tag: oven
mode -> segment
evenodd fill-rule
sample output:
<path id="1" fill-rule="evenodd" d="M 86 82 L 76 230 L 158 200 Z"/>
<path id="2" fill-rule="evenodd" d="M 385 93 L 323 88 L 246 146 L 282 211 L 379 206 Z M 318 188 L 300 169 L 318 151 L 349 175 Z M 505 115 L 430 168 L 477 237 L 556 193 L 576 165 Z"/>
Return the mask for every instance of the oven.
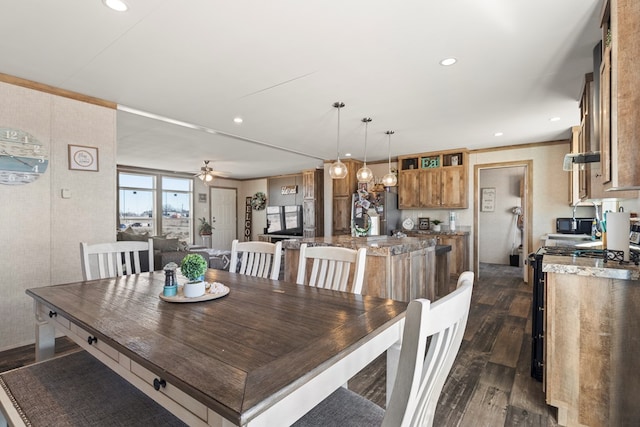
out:
<path id="1" fill-rule="evenodd" d="M 631 245 L 630 256 L 630 261 L 624 261 L 624 255 L 622 251 L 618 251 L 602 249 L 588 249 L 571 246 L 543 246 L 533 253 L 529 254 L 527 262 L 532 270 L 532 295 L 531 366 L 531 376 L 537 380 L 542 382 L 544 369 L 544 322 L 546 273 L 542 271 L 544 255 L 599 258 L 607 262 L 625 264 L 632 263 L 639 266 L 640 256 L 640 249 Z"/>

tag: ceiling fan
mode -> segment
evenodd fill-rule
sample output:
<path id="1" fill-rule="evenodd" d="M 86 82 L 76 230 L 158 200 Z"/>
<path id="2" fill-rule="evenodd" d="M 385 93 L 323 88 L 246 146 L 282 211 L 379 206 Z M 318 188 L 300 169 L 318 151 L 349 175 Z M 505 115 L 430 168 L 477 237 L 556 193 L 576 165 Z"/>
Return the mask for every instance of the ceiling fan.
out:
<path id="1" fill-rule="evenodd" d="M 228 173 L 216 171 L 211 167 L 209 166 L 210 160 L 204 160 L 204 166 L 200 167 L 200 172 L 194 176 L 202 180 L 206 184 L 211 184 L 215 177 L 227 177 Z"/>

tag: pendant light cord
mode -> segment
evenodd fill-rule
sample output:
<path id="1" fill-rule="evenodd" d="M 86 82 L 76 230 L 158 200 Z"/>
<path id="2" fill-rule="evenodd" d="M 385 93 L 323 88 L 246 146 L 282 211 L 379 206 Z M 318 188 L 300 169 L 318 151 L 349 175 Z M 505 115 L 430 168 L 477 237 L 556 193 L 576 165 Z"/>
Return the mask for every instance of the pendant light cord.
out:
<path id="1" fill-rule="evenodd" d="M 389 174 L 391 173 L 390 164 L 391 164 L 390 147 L 390 139 L 392 134 L 394 134 L 394 131 L 391 130 L 386 132 L 387 136 L 388 134 L 388 170 Z"/>
<path id="2" fill-rule="evenodd" d="M 340 109 L 346 105 L 342 102 L 334 102 L 333 106 L 338 109 L 337 128 L 337 159 L 339 162 L 340 158 Z"/>

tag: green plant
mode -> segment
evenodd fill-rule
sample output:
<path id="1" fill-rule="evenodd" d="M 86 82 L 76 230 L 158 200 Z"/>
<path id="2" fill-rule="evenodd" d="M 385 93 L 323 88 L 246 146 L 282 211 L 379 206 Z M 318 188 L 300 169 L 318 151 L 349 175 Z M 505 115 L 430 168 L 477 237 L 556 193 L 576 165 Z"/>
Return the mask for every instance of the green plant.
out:
<path id="1" fill-rule="evenodd" d="M 208 265 L 207 261 L 199 254 L 191 253 L 193 254 L 187 254 L 183 259 L 181 263 L 181 271 L 183 275 L 189 279 L 189 281 L 195 281 L 205 274 L 207 269 Z"/>
<path id="2" fill-rule="evenodd" d="M 199 230 L 199 234 L 202 235 L 211 235 L 214 228 L 211 223 L 208 222 L 205 217 L 201 217 L 203 218 L 199 218 L 200 223 Z"/>
<path id="3" fill-rule="evenodd" d="M 443 222 L 437 219 L 435 219 L 430 222 L 434 225 L 438 225 L 442 223 Z"/>

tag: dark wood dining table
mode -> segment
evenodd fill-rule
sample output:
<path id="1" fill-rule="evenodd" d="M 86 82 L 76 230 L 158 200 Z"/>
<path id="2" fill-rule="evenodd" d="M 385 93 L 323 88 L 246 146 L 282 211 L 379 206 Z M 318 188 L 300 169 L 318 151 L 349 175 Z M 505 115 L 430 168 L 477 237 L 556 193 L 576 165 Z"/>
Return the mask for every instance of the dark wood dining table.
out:
<path id="1" fill-rule="evenodd" d="M 392 367 L 398 354 L 407 303 L 316 288 L 291 283 L 252 277 L 219 270 L 208 270 L 207 281 L 224 283 L 230 290 L 227 296 L 207 301 L 180 303 L 160 300 L 165 278 L 163 271 L 28 289 L 26 293 L 35 299 L 37 360 L 44 360 L 52 356 L 56 333 L 66 334 L 105 364 L 190 425 L 288 426 L 385 351 Z M 391 368 L 387 384 L 393 380 L 395 369 Z"/>

